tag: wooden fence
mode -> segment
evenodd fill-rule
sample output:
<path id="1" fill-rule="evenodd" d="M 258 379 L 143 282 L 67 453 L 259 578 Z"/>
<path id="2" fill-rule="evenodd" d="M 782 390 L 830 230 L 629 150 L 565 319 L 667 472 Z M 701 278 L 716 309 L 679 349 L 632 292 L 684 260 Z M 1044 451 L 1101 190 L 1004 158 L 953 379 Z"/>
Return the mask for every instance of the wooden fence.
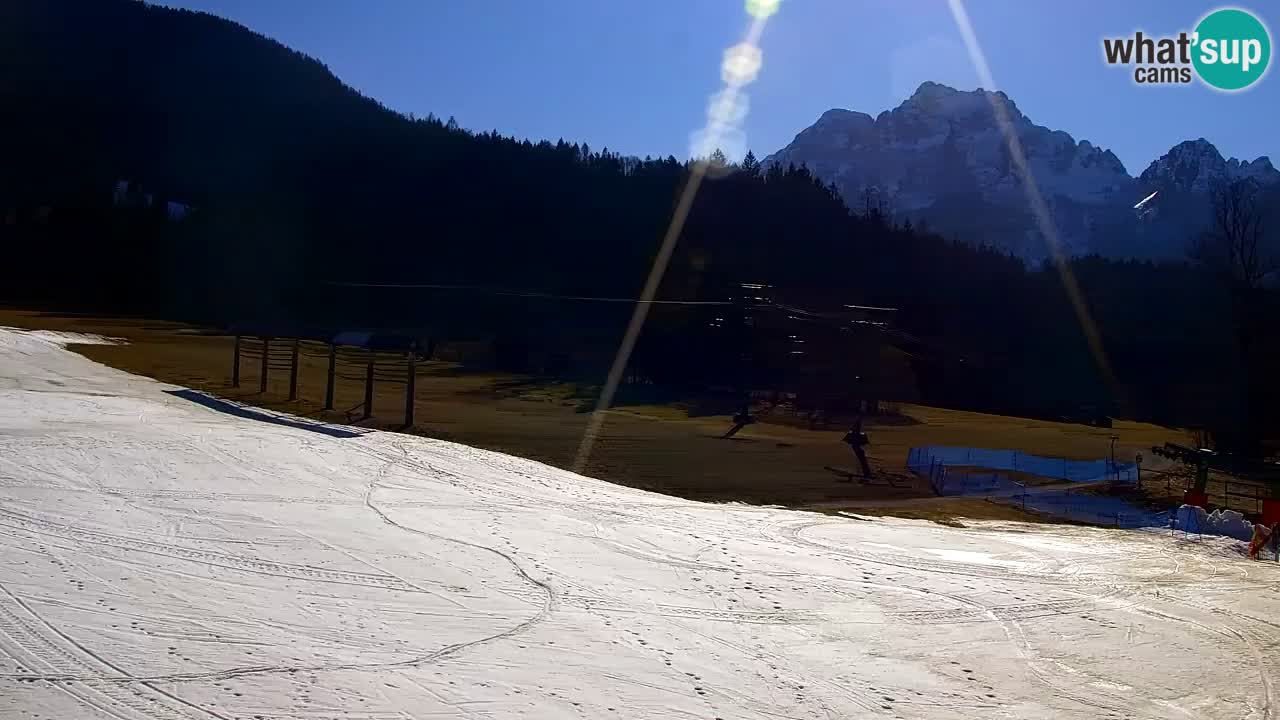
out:
<path id="1" fill-rule="evenodd" d="M 349 422 L 366 420 L 374 416 L 374 383 L 387 383 L 404 385 L 404 428 L 414 424 L 416 383 L 420 355 L 415 342 L 409 341 L 404 351 L 398 352 L 345 344 L 288 338 L 236 335 L 234 341 L 232 377 L 232 387 L 240 387 L 242 362 L 255 363 L 259 368 L 259 393 L 266 393 L 269 375 L 273 372 L 289 372 L 288 399 L 295 402 L 299 397 L 298 379 L 300 357 L 307 357 L 327 360 L 326 386 L 323 410 L 334 411 L 336 381 L 362 382 L 364 386 L 363 402 L 343 412 Z"/>

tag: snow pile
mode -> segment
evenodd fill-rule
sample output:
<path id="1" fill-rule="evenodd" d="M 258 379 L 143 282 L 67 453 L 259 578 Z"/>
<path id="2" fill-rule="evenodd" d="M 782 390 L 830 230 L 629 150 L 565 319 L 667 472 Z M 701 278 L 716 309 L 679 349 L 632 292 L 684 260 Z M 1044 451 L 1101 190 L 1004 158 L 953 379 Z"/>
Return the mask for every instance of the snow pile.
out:
<path id="1" fill-rule="evenodd" d="M 1175 517 L 1174 528 L 1190 532 L 1205 532 L 1208 525 L 1206 510 L 1198 506 L 1184 504 L 1179 507 Z"/>
<path id="2" fill-rule="evenodd" d="M 1247 520 L 1239 511 L 1219 509 L 1207 514 L 1203 508 L 1184 504 L 1177 511 L 1174 528 L 1186 531 L 1212 535 L 1219 535 L 1247 541 L 1252 538 L 1254 524 Z"/>
<path id="3" fill-rule="evenodd" d="M 1213 534 L 1223 535 L 1247 541 L 1251 539 L 1253 532 L 1253 523 L 1245 519 L 1240 512 L 1232 510 L 1223 510 L 1219 509 L 1210 514 L 1207 519 L 1209 527 Z"/>

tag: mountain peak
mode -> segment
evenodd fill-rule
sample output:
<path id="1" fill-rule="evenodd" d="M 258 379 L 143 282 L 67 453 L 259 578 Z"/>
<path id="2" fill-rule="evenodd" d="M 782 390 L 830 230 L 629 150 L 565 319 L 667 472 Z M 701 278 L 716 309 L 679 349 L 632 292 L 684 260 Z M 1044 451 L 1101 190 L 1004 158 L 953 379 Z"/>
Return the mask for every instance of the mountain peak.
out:
<path id="1" fill-rule="evenodd" d="M 1026 219 L 1024 184 L 1010 155 L 1002 116 L 1007 116 L 1040 189 L 1050 200 L 1063 208 L 1063 240 L 1083 248 L 1088 234 L 1086 219 L 1119 196 L 1128 201 L 1133 181 L 1117 158 L 1107 150 L 1031 122 L 1005 93 L 983 89 L 961 90 L 935 82 L 925 82 L 901 105 L 874 117 L 846 110 L 830 110 L 765 163 L 805 165 L 817 176 L 834 184 L 852 204 L 871 186 L 891 198 L 896 211 L 922 219 L 974 242 L 995 244 L 1032 259 L 1044 255 L 1043 244 L 1033 239 L 1036 231 Z M 982 226 L 972 208 L 987 206 L 1005 223 L 997 230 Z"/>
<path id="2" fill-rule="evenodd" d="M 818 124 L 824 124 L 847 125 L 851 124 L 858 125 L 875 122 L 869 114 L 840 108 L 833 108 L 823 113 L 818 120 Z"/>
<path id="3" fill-rule="evenodd" d="M 966 118 L 982 117 L 989 118 L 993 117 L 993 106 L 1000 105 L 1006 109 L 1011 119 L 1016 122 L 1024 119 L 1016 104 L 1002 91 L 989 91 L 979 87 L 970 91 L 966 91 L 930 81 L 926 81 L 920 85 L 913 94 L 892 112 L 897 113 L 906 113 L 952 119 L 960 121 Z"/>
<path id="4" fill-rule="evenodd" d="M 1189 153 L 1202 154 L 1216 154 L 1220 156 L 1218 149 L 1204 137 L 1200 137 L 1193 140 L 1187 140 L 1179 143 L 1172 147 L 1168 154 L 1180 155 Z"/>
<path id="5" fill-rule="evenodd" d="M 1208 192 L 1217 183 L 1242 179 L 1249 179 L 1265 184 L 1280 182 L 1280 172 L 1275 169 L 1268 157 L 1263 156 L 1251 161 L 1242 161 L 1234 158 L 1226 159 L 1212 143 L 1202 137 L 1178 143 L 1164 155 L 1151 163 L 1139 177 L 1140 183 L 1150 190 L 1175 189 L 1190 192 Z"/>
<path id="6" fill-rule="evenodd" d="M 916 90 L 910 98 L 934 97 L 954 95 L 960 93 L 961 91 L 946 85 L 930 81 L 924 81 Z"/>

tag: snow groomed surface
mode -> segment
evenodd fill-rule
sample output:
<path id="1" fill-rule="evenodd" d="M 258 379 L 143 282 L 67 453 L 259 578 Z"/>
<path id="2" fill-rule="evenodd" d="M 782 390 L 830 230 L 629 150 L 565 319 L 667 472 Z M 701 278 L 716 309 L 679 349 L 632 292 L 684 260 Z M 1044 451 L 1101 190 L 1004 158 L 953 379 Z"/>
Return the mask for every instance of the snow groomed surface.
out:
<path id="1" fill-rule="evenodd" d="M 1270 717 L 1280 606 L 1277 565 L 1243 560 L 1240 542 L 1219 537 L 1186 544 L 1164 533 L 1014 524 L 953 528 L 914 521 L 833 517 L 767 508 L 695 503 L 615 486 L 527 461 L 430 439 L 321 426 L 237 408 L 98 365 L 63 349 L 66 336 L 0 330 L 0 718 L 201 718 L 836 718 Z"/>

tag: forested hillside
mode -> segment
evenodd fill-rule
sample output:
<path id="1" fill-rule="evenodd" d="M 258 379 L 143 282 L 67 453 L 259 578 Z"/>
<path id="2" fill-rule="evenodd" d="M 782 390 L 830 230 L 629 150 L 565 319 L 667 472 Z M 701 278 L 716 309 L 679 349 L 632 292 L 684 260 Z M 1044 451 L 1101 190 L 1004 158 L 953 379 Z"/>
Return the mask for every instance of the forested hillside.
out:
<path id="1" fill-rule="evenodd" d="M 581 326 L 579 337 L 620 338 L 628 307 L 546 302 L 469 292 L 387 292 L 338 286 L 333 282 L 453 284 L 571 295 L 633 297 L 638 293 L 692 166 L 675 158 L 627 158 L 568 140 L 521 139 L 463 129 L 438 117 L 406 118 L 345 86 L 324 65 L 226 20 L 124 0 L 10 0 L 0 5 L 0 126 L 6 155 L 0 166 L 0 239 L 8 268 L 3 299 L 100 311 L 128 312 L 209 322 L 426 328 L 441 336 L 481 336 L 537 342 L 543 328 Z M 1072 264 L 1114 375 L 1108 381 L 1088 346 L 1055 267 L 1029 268 L 1003 253 L 960 246 L 864 207 L 850 213 L 836 193 L 802 169 L 762 168 L 752 159 L 702 184 L 660 298 L 723 301 L 742 282 L 768 283 L 794 302 L 817 309 L 852 303 L 897 307 L 924 400 L 973 408 L 1042 413 L 1083 405 L 1160 421 L 1230 425 L 1242 417 L 1229 399 L 1242 397 L 1230 298 L 1222 284 L 1198 265 L 1081 260 Z M 656 315 L 640 357 L 687 351 L 691 337 L 706 346 L 703 317 L 693 308 Z M 717 348 L 670 382 L 702 382 L 734 348 Z M 112 201 L 122 180 L 159 201 L 130 208 Z M 166 216 L 168 200 L 195 208 L 184 220 Z"/>

